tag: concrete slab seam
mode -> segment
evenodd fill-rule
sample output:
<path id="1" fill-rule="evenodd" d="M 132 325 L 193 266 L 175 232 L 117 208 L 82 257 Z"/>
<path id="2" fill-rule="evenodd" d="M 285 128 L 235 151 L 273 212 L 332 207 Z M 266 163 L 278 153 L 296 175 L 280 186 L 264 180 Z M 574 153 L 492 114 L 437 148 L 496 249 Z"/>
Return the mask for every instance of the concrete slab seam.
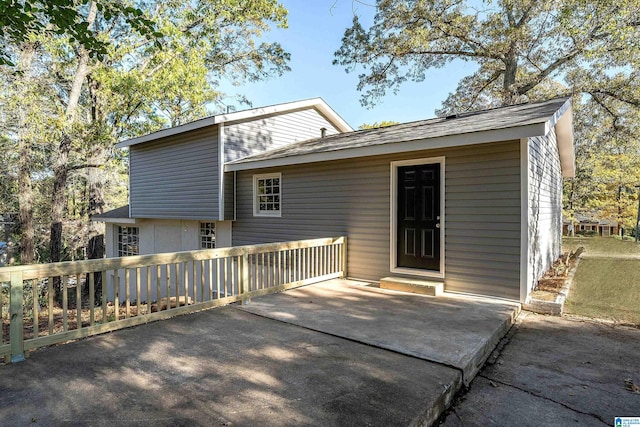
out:
<path id="1" fill-rule="evenodd" d="M 294 323 L 260 314 L 239 308 L 235 307 L 231 307 L 237 310 L 263 318 L 272 320 L 289 325 L 291 325 L 308 330 L 320 333 L 326 335 L 346 340 L 355 343 L 390 352 L 403 356 L 432 363 L 449 368 L 453 369 L 459 372 L 462 379 L 464 373 L 462 369 L 456 366 L 449 364 L 402 352 L 392 349 L 383 347 L 363 341 L 324 331 L 306 326 L 304 326 Z"/>
<path id="2" fill-rule="evenodd" d="M 435 404 L 427 408 L 425 412 L 414 419 L 410 425 L 411 427 L 426 426 L 432 426 L 437 421 L 447 408 L 449 408 L 458 391 L 462 389 L 464 374 L 462 369 L 455 366 L 405 353 L 392 349 L 381 347 L 376 345 L 350 338 L 330 333 L 317 329 L 304 326 L 241 309 L 233 306 L 231 308 L 266 319 L 275 321 L 292 326 L 319 333 L 369 347 L 389 352 L 414 359 L 424 361 L 449 368 L 456 371 L 460 374 L 450 386 L 445 385 L 445 391 L 439 395 Z"/>

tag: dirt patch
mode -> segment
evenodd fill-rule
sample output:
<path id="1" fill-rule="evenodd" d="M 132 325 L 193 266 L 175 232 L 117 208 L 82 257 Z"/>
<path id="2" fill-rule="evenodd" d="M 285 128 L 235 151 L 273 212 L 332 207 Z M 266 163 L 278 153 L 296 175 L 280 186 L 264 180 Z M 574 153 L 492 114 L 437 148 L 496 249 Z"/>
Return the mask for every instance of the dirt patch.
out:
<path id="1" fill-rule="evenodd" d="M 562 291 L 571 271 L 575 268 L 578 258 L 585 249 L 581 247 L 574 251 L 565 253 L 561 255 L 545 273 L 542 278 L 538 281 L 537 285 L 531 295 L 531 299 L 546 301 L 555 301 L 557 297 Z"/>
<path id="2" fill-rule="evenodd" d="M 48 310 L 46 308 L 41 311 L 38 316 L 38 337 L 46 336 L 59 333 L 65 331 L 64 322 L 64 310 L 57 306 L 52 309 L 53 318 L 53 322 L 50 322 Z M 83 307 L 81 311 L 80 323 L 77 318 L 77 311 L 75 308 L 67 310 L 67 325 L 66 330 L 73 330 L 78 329 L 79 322 L 82 327 L 86 327 L 91 325 L 91 309 Z M 94 308 L 94 315 L 93 324 L 105 323 L 116 320 L 115 311 L 115 307 L 112 303 L 108 303 L 106 310 L 106 322 L 103 313 L 102 307 L 99 306 Z M 35 337 L 35 323 L 32 316 L 28 316 L 23 319 L 24 331 L 24 339 L 30 339 Z M 130 304 L 128 311 L 126 305 L 120 305 L 118 319 L 138 316 L 137 304 Z M 2 323 L 2 335 L 1 344 L 9 344 L 9 336 L 10 322 L 8 316 L 3 316 Z M 150 313 L 146 303 L 140 303 L 140 314 L 142 315 Z"/>
<path id="3" fill-rule="evenodd" d="M 547 301 L 555 301 L 557 296 L 558 292 L 548 291 L 538 290 L 534 290 L 530 295 L 532 299 L 536 300 Z"/>

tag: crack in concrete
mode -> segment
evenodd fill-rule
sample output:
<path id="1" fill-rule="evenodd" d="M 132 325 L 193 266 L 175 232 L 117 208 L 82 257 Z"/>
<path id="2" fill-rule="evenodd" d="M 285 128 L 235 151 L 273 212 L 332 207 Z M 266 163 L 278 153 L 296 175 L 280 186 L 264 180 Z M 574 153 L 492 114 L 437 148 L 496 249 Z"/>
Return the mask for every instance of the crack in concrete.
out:
<path id="1" fill-rule="evenodd" d="M 578 409 L 572 407 L 564 403 L 548 397 L 509 383 L 493 378 L 487 376 L 480 373 L 477 376 L 485 379 L 491 382 L 497 383 L 505 386 L 510 387 L 528 394 L 532 396 L 536 397 L 552 402 L 572 411 L 580 414 L 592 417 L 596 419 L 606 425 L 610 425 L 610 423 L 604 420 L 600 415 L 588 412 L 582 411 Z"/>

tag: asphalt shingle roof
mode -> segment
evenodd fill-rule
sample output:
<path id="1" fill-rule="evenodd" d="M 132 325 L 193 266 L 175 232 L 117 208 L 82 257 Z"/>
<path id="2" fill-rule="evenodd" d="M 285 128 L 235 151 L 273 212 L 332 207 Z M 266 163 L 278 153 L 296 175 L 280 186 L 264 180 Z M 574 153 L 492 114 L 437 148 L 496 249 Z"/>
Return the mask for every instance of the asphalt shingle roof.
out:
<path id="1" fill-rule="evenodd" d="M 129 218 L 129 205 L 126 205 L 103 213 L 98 215 L 94 215 L 91 219 L 116 219 Z"/>
<path id="2" fill-rule="evenodd" d="M 229 163 L 237 164 L 311 154 L 419 140 L 470 133 L 510 128 L 542 123 L 548 120 L 567 102 L 568 98 L 558 98 L 542 102 L 517 105 L 473 112 L 463 113 L 453 116 L 423 120 L 374 129 L 349 132 L 303 141 L 272 150 L 246 157 Z"/>

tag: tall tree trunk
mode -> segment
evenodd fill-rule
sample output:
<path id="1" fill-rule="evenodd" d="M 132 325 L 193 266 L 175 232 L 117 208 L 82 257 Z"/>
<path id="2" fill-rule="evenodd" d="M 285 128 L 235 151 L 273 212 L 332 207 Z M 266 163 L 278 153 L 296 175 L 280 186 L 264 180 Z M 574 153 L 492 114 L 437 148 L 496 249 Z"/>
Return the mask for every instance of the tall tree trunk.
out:
<path id="1" fill-rule="evenodd" d="M 58 150 L 54 165 L 54 180 L 52 194 L 50 241 L 50 262 L 58 262 L 61 260 L 62 248 L 62 226 L 66 201 L 65 192 L 68 174 L 68 159 L 71 147 L 71 139 L 66 130 L 63 130 L 61 141 Z"/>
<path id="2" fill-rule="evenodd" d="M 66 203 L 66 192 L 68 173 L 68 161 L 72 146 L 71 133 L 76 116 L 80 97 L 84 81 L 91 71 L 89 64 L 90 55 L 86 49 L 80 46 L 78 54 L 78 64 L 69 94 L 61 136 L 53 167 L 54 178 L 52 194 L 50 237 L 50 262 L 61 262 L 63 238 L 62 237 L 64 214 Z M 91 1 L 87 18 L 88 28 L 92 30 L 97 14 L 97 2 Z M 61 278 L 57 277 L 54 282 L 55 299 L 58 303 L 62 302 Z"/>
<path id="3" fill-rule="evenodd" d="M 87 178 L 85 182 L 85 187 L 88 194 L 86 207 L 82 207 L 89 217 L 88 228 L 88 242 L 87 255 L 89 259 L 102 259 L 105 255 L 104 223 L 91 221 L 91 216 L 102 214 L 104 210 L 104 199 L 105 169 L 96 166 L 105 164 L 108 155 L 105 143 L 95 143 L 88 146 L 87 162 L 89 166 L 87 172 Z M 98 97 L 99 90 L 98 83 L 89 76 L 88 81 L 88 87 L 91 103 L 91 118 L 93 129 L 99 131 L 101 129 L 100 122 L 104 120 L 104 115 Z M 100 300 L 102 293 L 102 273 L 98 272 L 94 275 L 95 283 L 95 294 L 96 302 Z M 102 135 L 97 135 L 96 140 L 103 141 Z"/>
<path id="4" fill-rule="evenodd" d="M 66 190 L 68 174 L 68 160 L 72 145 L 70 132 L 77 112 L 78 104 L 84 81 L 91 70 L 89 63 L 89 52 L 80 47 L 78 63 L 65 112 L 65 122 L 63 126 L 60 142 L 54 164 L 54 179 L 52 195 L 50 239 L 50 262 L 57 262 L 61 260 L 62 246 L 62 225 L 64 217 L 64 209 L 66 205 Z M 91 30 L 95 21 L 97 13 L 97 5 L 94 0 L 90 5 L 87 21 Z"/>
<path id="5" fill-rule="evenodd" d="M 19 222 L 21 234 L 20 241 L 20 263 L 24 265 L 33 263 L 35 258 L 35 246 L 34 242 L 35 238 L 33 215 L 33 190 L 31 178 L 31 161 L 30 163 L 31 144 L 23 138 L 19 138 L 18 181 Z"/>
<path id="6" fill-rule="evenodd" d="M 35 257 L 35 239 L 33 213 L 33 189 L 31 177 L 32 167 L 31 155 L 32 145 L 27 135 L 28 122 L 27 117 L 27 108 L 23 105 L 18 112 L 18 177 L 18 196 L 19 210 L 18 219 L 20 230 L 20 264 L 33 264 Z M 20 56 L 19 69 L 22 73 L 21 82 L 18 86 L 17 95 L 22 103 L 29 98 L 28 92 L 31 88 L 32 64 L 35 53 L 35 47 L 31 44 L 27 44 L 22 48 Z"/>
<path id="7" fill-rule="evenodd" d="M 104 195 L 103 191 L 105 178 L 103 169 L 99 168 L 89 167 L 87 179 L 89 188 L 88 209 L 88 213 L 89 217 L 103 213 L 104 209 Z M 104 224 L 89 220 L 88 227 L 88 242 L 87 255 L 89 259 L 100 259 L 105 257 Z M 102 145 L 99 144 L 90 148 L 92 154 L 89 158 L 89 163 L 93 165 L 103 164 L 105 151 Z M 95 300 L 99 301 L 102 294 L 102 273 L 95 273 Z"/>

